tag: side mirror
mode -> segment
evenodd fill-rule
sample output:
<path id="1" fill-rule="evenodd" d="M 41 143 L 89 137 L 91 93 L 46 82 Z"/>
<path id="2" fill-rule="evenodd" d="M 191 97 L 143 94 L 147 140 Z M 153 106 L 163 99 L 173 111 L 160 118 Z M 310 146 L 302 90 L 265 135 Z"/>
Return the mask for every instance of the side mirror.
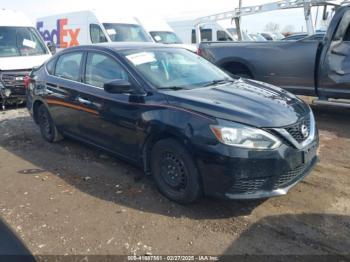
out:
<path id="1" fill-rule="evenodd" d="M 51 53 L 54 54 L 56 53 L 56 45 L 54 43 L 50 42 L 46 44 L 48 45 L 47 46 Z"/>
<path id="2" fill-rule="evenodd" d="M 127 80 L 117 79 L 119 80 L 114 80 L 108 83 L 104 84 L 103 89 L 108 93 L 114 94 L 133 93 L 134 90 L 133 90 L 131 85 L 130 82 L 126 81 Z"/>

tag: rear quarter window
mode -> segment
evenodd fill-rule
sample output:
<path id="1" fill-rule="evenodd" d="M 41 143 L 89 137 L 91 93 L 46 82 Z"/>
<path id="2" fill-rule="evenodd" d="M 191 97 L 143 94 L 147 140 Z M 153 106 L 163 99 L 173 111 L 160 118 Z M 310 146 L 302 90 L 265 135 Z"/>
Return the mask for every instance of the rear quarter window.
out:
<path id="1" fill-rule="evenodd" d="M 71 52 L 73 53 L 64 54 L 59 57 L 55 68 L 55 76 L 75 81 L 79 81 L 80 79 L 80 70 L 82 61 L 83 53 L 81 52 Z"/>
<path id="2" fill-rule="evenodd" d="M 56 58 L 51 60 L 46 64 L 46 66 L 47 72 L 51 75 L 55 74 L 54 73 L 55 65 L 57 60 Z"/>

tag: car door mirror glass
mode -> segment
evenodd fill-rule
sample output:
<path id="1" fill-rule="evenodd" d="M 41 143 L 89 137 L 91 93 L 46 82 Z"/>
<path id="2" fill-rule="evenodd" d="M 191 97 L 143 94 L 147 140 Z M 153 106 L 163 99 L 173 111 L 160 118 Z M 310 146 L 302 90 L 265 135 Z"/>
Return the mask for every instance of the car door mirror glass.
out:
<path id="1" fill-rule="evenodd" d="M 104 89 L 107 93 L 116 94 L 130 93 L 134 93 L 134 91 L 131 85 L 131 83 L 126 80 L 118 79 L 104 84 Z"/>

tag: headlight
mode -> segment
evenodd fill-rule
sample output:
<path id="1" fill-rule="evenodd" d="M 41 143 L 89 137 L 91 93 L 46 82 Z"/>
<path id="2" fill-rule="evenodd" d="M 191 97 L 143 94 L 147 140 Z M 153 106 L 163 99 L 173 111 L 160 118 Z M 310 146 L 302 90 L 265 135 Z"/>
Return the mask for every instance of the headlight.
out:
<path id="1" fill-rule="evenodd" d="M 281 145 L 281 141 L 276 137 L 269 133 L 260 129 L 250 127 L 239 124 L 235 124 L 231 127 L 215 126 L 209 126 L 219 141 L 224 144 L 243 148 L 256 149 L 273 149 L 277 148 Z"/>

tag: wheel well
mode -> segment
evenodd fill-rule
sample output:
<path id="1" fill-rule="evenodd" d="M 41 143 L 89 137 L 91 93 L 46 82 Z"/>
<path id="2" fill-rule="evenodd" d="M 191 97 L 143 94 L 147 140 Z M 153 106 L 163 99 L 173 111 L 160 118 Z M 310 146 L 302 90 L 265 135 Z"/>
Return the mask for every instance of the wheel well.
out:
<path id="1" fill-rule="evenodd" d="M 222 68 L 230 73 L 235 75 L 247 77 L 249 78 L 253 78 L 253 75 L 251 71 L 247 66 L 240 62 L 226 62 L 221 65 Z"/>
<path id="2" fill-rule="evenodd" d="M 146 176 L 151 176 L 151 172 L 150 163 L 152 149 L 154 145 L 158 142 L 162 140 L 169 139 L 173 139 L 177 141 L 180 144 L 186 147 L 186 139 L 185 141 L 179 137 L 171 133 L 167 132 L 161 132 L 163 133 L 158 133 L 149 137 L 144 144 L 144 146 L 142 152 L 142 157 L 144 172 Z M 197 163 L 194 159 L 194 163 L 198 170 L 199 174 L 200 184 L 203 190 L 204 190 L 202 177 L 198 167 Z"/>
<path id="3" fill-rule="evenodd" d="M 184 141 L 175 135 L 172 134 L 168 132 L 161 132 L 163 133 L 158 133 L 150 136 L 146 141 L 144 144 L 142 151 L 142 158 L 144 171 L 146 175 L 151 175 L 150 162 L 152 149 L 155 144 L 160 141 L 166 139 L 173 139 L 180 143 L 180 144 L 184 145 Z"/>
<path id="4" fill-rule="evenodd" d="M 39 107 L 44 103 L 41 101 L 35 101 L 33 105 L 33 116 L 35 123 L 38 123 L 38 111 Z"/>

